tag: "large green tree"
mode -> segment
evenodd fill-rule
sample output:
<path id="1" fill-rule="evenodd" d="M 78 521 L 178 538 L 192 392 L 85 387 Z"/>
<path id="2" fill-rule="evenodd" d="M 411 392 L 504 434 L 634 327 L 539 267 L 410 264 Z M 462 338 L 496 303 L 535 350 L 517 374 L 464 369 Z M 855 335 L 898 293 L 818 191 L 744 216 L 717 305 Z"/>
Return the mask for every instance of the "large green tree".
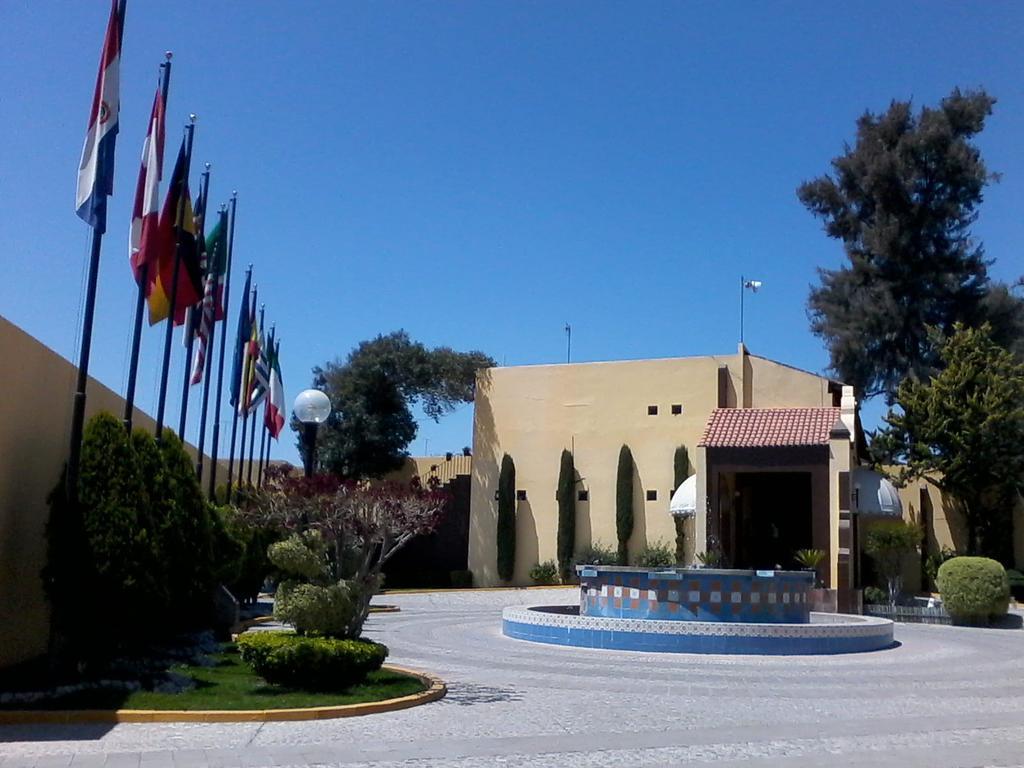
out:
<path id="1" fill-rule="evenodd" d="M 405 331 L 398 331 L 360 343 L 343 361 L 335 361 L 314 369 L 314 385 L 327 393 L 334 407 L 333 413 L 318 435 L 318 459 L 325 467 L 343 478 L 378 477 L 401 466 L 407 455 L 406 449 L 416 436 L 418 427 L 411 407 L 418 404 L 427 416 L 436 420 L 459 405 L 473 400 L 477 370 L 496 365 L 492 358 L 479 351 L 459 352 L 447 347 L 429 348 L 411 339 Z"/>
<path id="2" fill-rule="evenodd" d="M 994 342 L 987 324 L 976 330 L 958 324 L 949 338 L 935 340 L 943 370 L 926 383 L 908 379 L 897 390 L 896 405 L 885 418 L 888 425 L 876 435 L 871 448 L 881 462 L 900 461 L 899 482 L 924 477 L 954 498 L 962 508 L 967 528 L 968 554 L 985 554 L 1007 563 L 1012 561 L 1012 511 L 1024 484 L 1024 366 L 1009 352 Z"/>
<path id="3" fill-rule="evenodd" d="M 824 221 L 826 234 L 842 242 L 847 262 L 838 269 L 820 269 L 821 284 L 811 289 L 808 308 L 813 332 L 826 340 L 834 372 L 863 398 L 883 394 L 890 403 L 904 377 L 926 380 L 938 365 L 937 352 L 929 336 L 929 327 L 949 334 L 955 321 L 977 326 L 989 318 L 1005 345 L 1012 345 L 1024 319 L 1020 298 L 989 279 L 984 249 L 971 232 L 986 185 L 993 179 L 972 139 L 982 130 L 996 100 L 985 92 L 955 90 L 936 107 L 925 107 L 915 114 L 910 103 L 894 101 L 883 114 L 866 113 L 858 120 L 855 143 L 832 161 L 832 173 L 801 184 L 796 194 L 812 213 Z"/>

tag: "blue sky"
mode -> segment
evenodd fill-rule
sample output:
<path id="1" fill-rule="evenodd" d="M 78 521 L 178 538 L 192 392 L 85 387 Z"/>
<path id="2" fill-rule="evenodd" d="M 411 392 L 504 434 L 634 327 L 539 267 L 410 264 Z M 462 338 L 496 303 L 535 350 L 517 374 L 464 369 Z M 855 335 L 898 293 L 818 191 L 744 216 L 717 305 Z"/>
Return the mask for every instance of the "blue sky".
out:
<path id="1" fill-rule="evenodd" d="M 175 51 L 168 120 L 168 156 L 173 157 L 188 112 L 198 113 L 195 161 L 213 163 L 212 200 L 239 192 L 235 285 L 249 261 L 281 341 L 288 400 L 310 383 L 310 369 L 376 334 L 402 328 L 426 344 L 481 349 L 508 366 L 564 360 L 566 321 L 572 324 L 574 361 L 733 353 L 738 337 L 738 283 L 741 274 L 764 280 L 765 288 L 747 301 L 747 343 L 753 352 L 818 372 L 828 363 L 824 348 L 809 332 L 804 303 L 817 266 L 836 266 L 842 253 L 794 196 L 799 182 L 827 171 L 864 109 L 882 110 L 894 97 L 931 105 L 955 87 L 985 86 L 1000 101 L 978 144 L 1002 182 L 989 188 L 976 229 L 1003 280 L 1024 272 L 1024 159 L 1020 150 L 1024 129 L 1024 5 L 1018 3 L 618 2 L 144 2 L 129 0 L 122 63 L 122 105 L 115 192 L 103 254 L 91 373 L 123 392 L 134 295 L 126 248 L 131 199 L 158 66 L 166 49 Z M 89 233 L 73 211 L 75 177 L 109 4 L 103 0 L 0 4 L 0 116 L 5 127 L 0 158 L 2 199 L 0 313 L 74 360 Z M 424 419 L 412 452 L 456 450 L 471 442 L 471 407 L 436 423 Z M 151 328 L 144 338 L 138 403 L 154 411 L 162 333 Z M 296 459 L 290 436 L 273 455 Z M 178 420 L 177 386 L 169 397 L 170 422 Z M 197 431 L 194 406 L 187 438 Z"/>

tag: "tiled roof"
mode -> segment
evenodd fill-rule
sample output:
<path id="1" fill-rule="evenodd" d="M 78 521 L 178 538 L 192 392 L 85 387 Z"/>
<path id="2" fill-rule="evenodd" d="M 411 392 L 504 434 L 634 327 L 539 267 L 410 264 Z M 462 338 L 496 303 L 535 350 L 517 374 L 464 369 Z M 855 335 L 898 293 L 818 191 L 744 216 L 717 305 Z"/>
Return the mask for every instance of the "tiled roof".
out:
<path id="1" fill-rule="evenodd" d="M 770 447 L 823 445 L 828 443 L 831 430 L 840 418 L 840 408 L 788 408 L 754 409 L 720 408 L 715 410 L 709 418 L 699 445 L 707 447 Z"/>

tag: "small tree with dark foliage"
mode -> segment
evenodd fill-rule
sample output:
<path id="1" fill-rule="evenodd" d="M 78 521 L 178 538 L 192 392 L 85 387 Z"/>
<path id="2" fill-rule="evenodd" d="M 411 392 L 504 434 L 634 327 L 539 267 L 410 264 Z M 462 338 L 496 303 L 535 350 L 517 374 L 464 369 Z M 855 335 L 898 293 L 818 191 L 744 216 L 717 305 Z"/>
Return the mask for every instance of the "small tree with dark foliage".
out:
<path id="1" fill-rule="evenodd" d="M 345 637 L 358 638 L 368 614 L 370 602 L 381 586 L 383 565 L 413 538 L 433 532 L 442 519 L 449 496 L 434 484 L 424 487 L 417 478 L 409 484 L 342 481 L 328 474 L 305 478 L 293 472 L 289 465 L 268 468 L 263 489 L 254 493 L 248 506 L 242 513 L 253 523 L 262 526 L 273 525 L 284 531 L 299 533 L 315 532 L 333 551 L 330 578 L 348 583 L 355 608 L 350 624 L 342 633 Z M 351 552 L 351 560 L 346 558 L 347 550 Z"/>
<path id="2" fill-rule="evenodd" d="M 514 575 L 516 543 L 516 479 L 515 466 L 512 457 L 505 453 L 502 459 L 499 476 L 498 489 L 498 502 L 496 536 L 497 568 L 499 578 L 505 581 L 511 581 Z"/>
<path id="3" fill-rule="evenodd" d="M 576 481 L 573 455 L 569 450 L 563 450 L 561 454 L 557 496 L 558 512 L 557 551 L 560 576 L 563 583 L 568 583 L 572 573 L 573 558 L 575 545 L 576 501 L 575 493 Z"/>
<path id="4" fill-rule="evenodd" d="M 673 460 L 674 491 L 678 489 L 690 474 L 690 465 L 687 446 L 679 445 L 675 450 Z M 675 557 L 677 563 L 683 563 L 685 556 L 685 519 L 680 516 L 674 516 L 675 538 Z"/>
<path id="5" fill-rule="evenodd" d="M 634 464 L 632 455 L 628 446 L 624 445 L 620 449 L 617 468 L 616 497 L 616 529 L 618 545 L 618 555 L 619 565 L 628 565 L 628 541 L 632 534 L 634 526 L 634 491 L 633 486 Z"/>

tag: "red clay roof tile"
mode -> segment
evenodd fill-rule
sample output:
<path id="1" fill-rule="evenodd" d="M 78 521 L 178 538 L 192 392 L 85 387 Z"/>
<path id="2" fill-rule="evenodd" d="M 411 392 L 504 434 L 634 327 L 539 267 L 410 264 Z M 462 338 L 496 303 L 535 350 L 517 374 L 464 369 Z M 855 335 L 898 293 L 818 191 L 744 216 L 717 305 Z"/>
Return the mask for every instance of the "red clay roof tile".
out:
<path id="1" fill-rule="evenodd" d="M 706 425 L 704 433 L 698 445 L 706 447 L 770 447 L 824 445 L 828 443 L 831 430 L 840 418 L 840 408 L 788 408 L 750 409 L 720 408 L 714 410 Z"/>

